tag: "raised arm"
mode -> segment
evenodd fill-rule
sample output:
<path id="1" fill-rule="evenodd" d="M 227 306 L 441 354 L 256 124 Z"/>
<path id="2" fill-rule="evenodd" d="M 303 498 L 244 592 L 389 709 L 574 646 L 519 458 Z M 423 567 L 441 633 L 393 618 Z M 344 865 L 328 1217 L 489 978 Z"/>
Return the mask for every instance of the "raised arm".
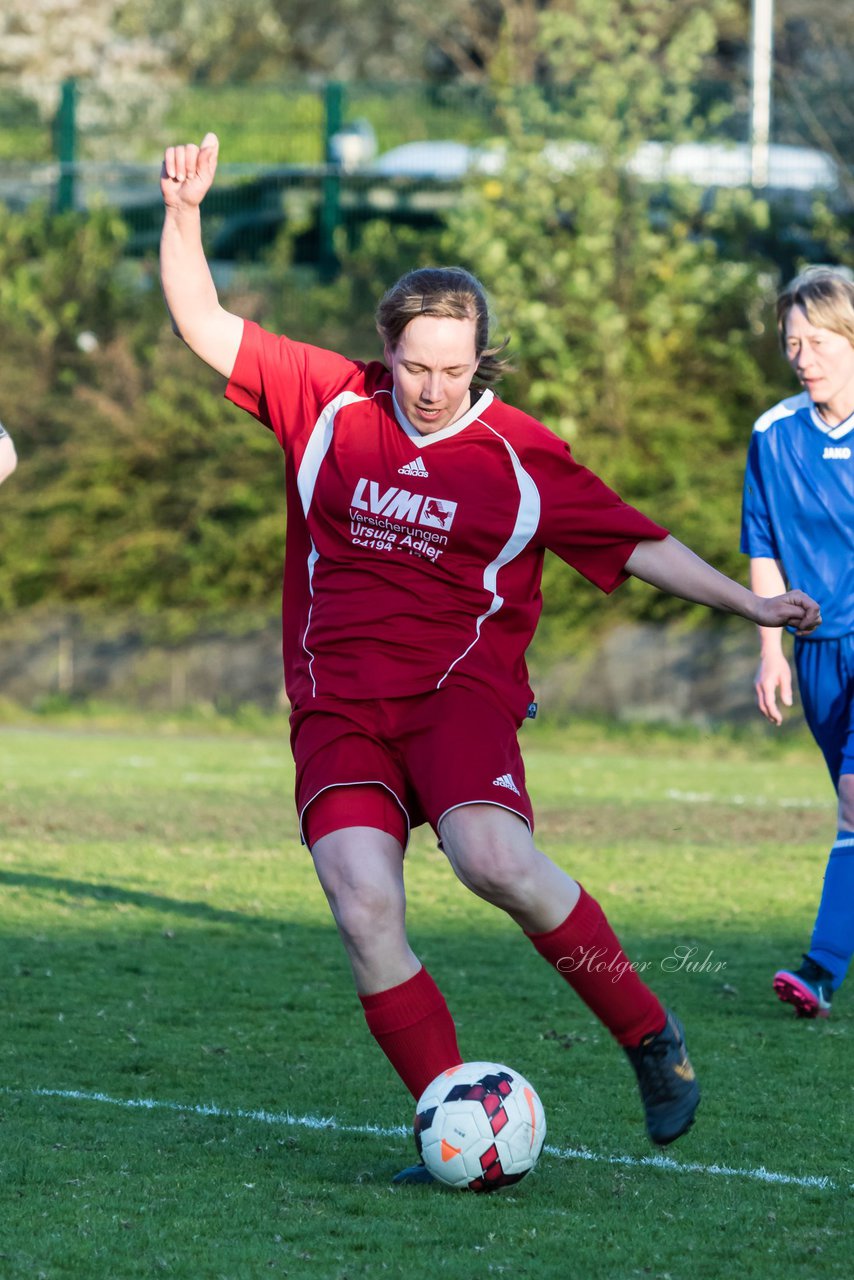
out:
<path id="1" fill-rule="evenodd" d="M 795 627 L 799 635 L 810 634 L 821 622 L 819 605 L 802 591 L 791 590 L 770 598 L 765 598 L 742 586 L 713 568 L 675 538 L 669 536 L 662 541 L 646 540 L 639 543 L 626 563 L 626 571 L 668 593 L 718 609 L 738 614 L 764 628 Z"/>
<path id="2" fill-rule="evenodd" d="M 160 250 L 161 281 L 165 299 L 175 331 L 196 355 L 227 378 L 231 375 L 242 337 L 244 320 L 221 307 L 202 244 L 200 206 L 213 181 L 217 165 L 218 141 L 215 134 L 207 133 L 199 146 L 188 144 L 167 147 L 161 172 L 161 187 L 165 208 Z"/>

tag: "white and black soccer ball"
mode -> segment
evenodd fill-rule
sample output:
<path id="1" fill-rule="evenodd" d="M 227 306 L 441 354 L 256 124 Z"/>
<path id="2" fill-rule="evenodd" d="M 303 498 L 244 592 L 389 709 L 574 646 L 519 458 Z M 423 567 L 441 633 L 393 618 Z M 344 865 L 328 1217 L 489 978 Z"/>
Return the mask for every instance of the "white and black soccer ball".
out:
<path id="1" fill-rule="evenodd" d="M 507 1066 L 489 1062 L 465 1062 L 442 1073 L 427 1086 L 417 1103 L 414 1124 L 415 1143 L 425 1166 L 437 1180 L 453 1188 L 489 1192 L 516 1183 L 534 1168 L 542 1149 L 546 1132 L 545 1113 L 539 1096 L 528 1080 Z"/>

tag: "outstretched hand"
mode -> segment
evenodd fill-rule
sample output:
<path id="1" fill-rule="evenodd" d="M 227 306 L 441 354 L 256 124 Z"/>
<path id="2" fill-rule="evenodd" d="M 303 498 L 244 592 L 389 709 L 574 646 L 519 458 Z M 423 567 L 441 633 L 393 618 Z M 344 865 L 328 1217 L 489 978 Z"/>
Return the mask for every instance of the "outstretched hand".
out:
<path id="1" fill-rule="evenodd" d="M 757 597 L 757 611 L 755 619 L 758 625 L 766 627 L 794 627 L 796 635 L 801 637 L 810 635 L 822 623 L 820 606 L 810 597 L 800 590 L 792 590 L 778 596 L 769 598 Z"/>
<path id="2" fill-rule="evenodd" d="M 200 146 L 190 143 L 167 147 L 161 171 L 161 189 L 166 206 L 174 209 L 198 207 L 211 187 L 216 170 L 219 144 L 217 136 L 209 131 L 204 137 Z"/>

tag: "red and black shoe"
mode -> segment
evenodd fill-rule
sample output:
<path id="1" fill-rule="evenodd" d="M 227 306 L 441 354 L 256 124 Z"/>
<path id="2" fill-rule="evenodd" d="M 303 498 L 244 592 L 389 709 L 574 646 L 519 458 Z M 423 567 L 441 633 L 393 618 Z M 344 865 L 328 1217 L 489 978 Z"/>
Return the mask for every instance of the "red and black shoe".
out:
<path id="1" fill-rule="evenodd" d="M 648 1136 L 657 1145 L 668 1145 L 686 1132 L 693 1123 L 700 1100 L 700 1092 L 691 1063 L 687 1055 L 682 1025 L 673 1013 L 668 1012 L 666 1023 L 659 1033 L 645 1037 L 637 1047 L 626 1047 L 625 1051 L 635 1071 L 644 1107 Z"/>

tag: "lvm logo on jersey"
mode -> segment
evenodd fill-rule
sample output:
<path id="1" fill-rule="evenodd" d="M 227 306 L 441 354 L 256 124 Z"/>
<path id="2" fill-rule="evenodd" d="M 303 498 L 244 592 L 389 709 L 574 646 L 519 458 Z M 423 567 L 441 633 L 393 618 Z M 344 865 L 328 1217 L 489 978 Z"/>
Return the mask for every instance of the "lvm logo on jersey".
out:
<path id="1" fill-rule="evenodd" d="M 457 503 L 415 493 L 391 485 L 381 493 L 377 482 L 359 478 L 350 504 L 353 509 L 394 520 L 400 520 L 446 531 L 450 529 L 457 509 Z"/>
<path id="2" fill-rule="evenodd" d="M 350 505 L 351 536 L 355 545 L 362 545 L 382 550 L 401 549 L 436 561 L 441 553 L 440 547 L 448 544 L 447 532 L 452 527 L 458 503 L 391 486 L 382 491 L 378 482 L 360 478 L 356 485 Z"/>

